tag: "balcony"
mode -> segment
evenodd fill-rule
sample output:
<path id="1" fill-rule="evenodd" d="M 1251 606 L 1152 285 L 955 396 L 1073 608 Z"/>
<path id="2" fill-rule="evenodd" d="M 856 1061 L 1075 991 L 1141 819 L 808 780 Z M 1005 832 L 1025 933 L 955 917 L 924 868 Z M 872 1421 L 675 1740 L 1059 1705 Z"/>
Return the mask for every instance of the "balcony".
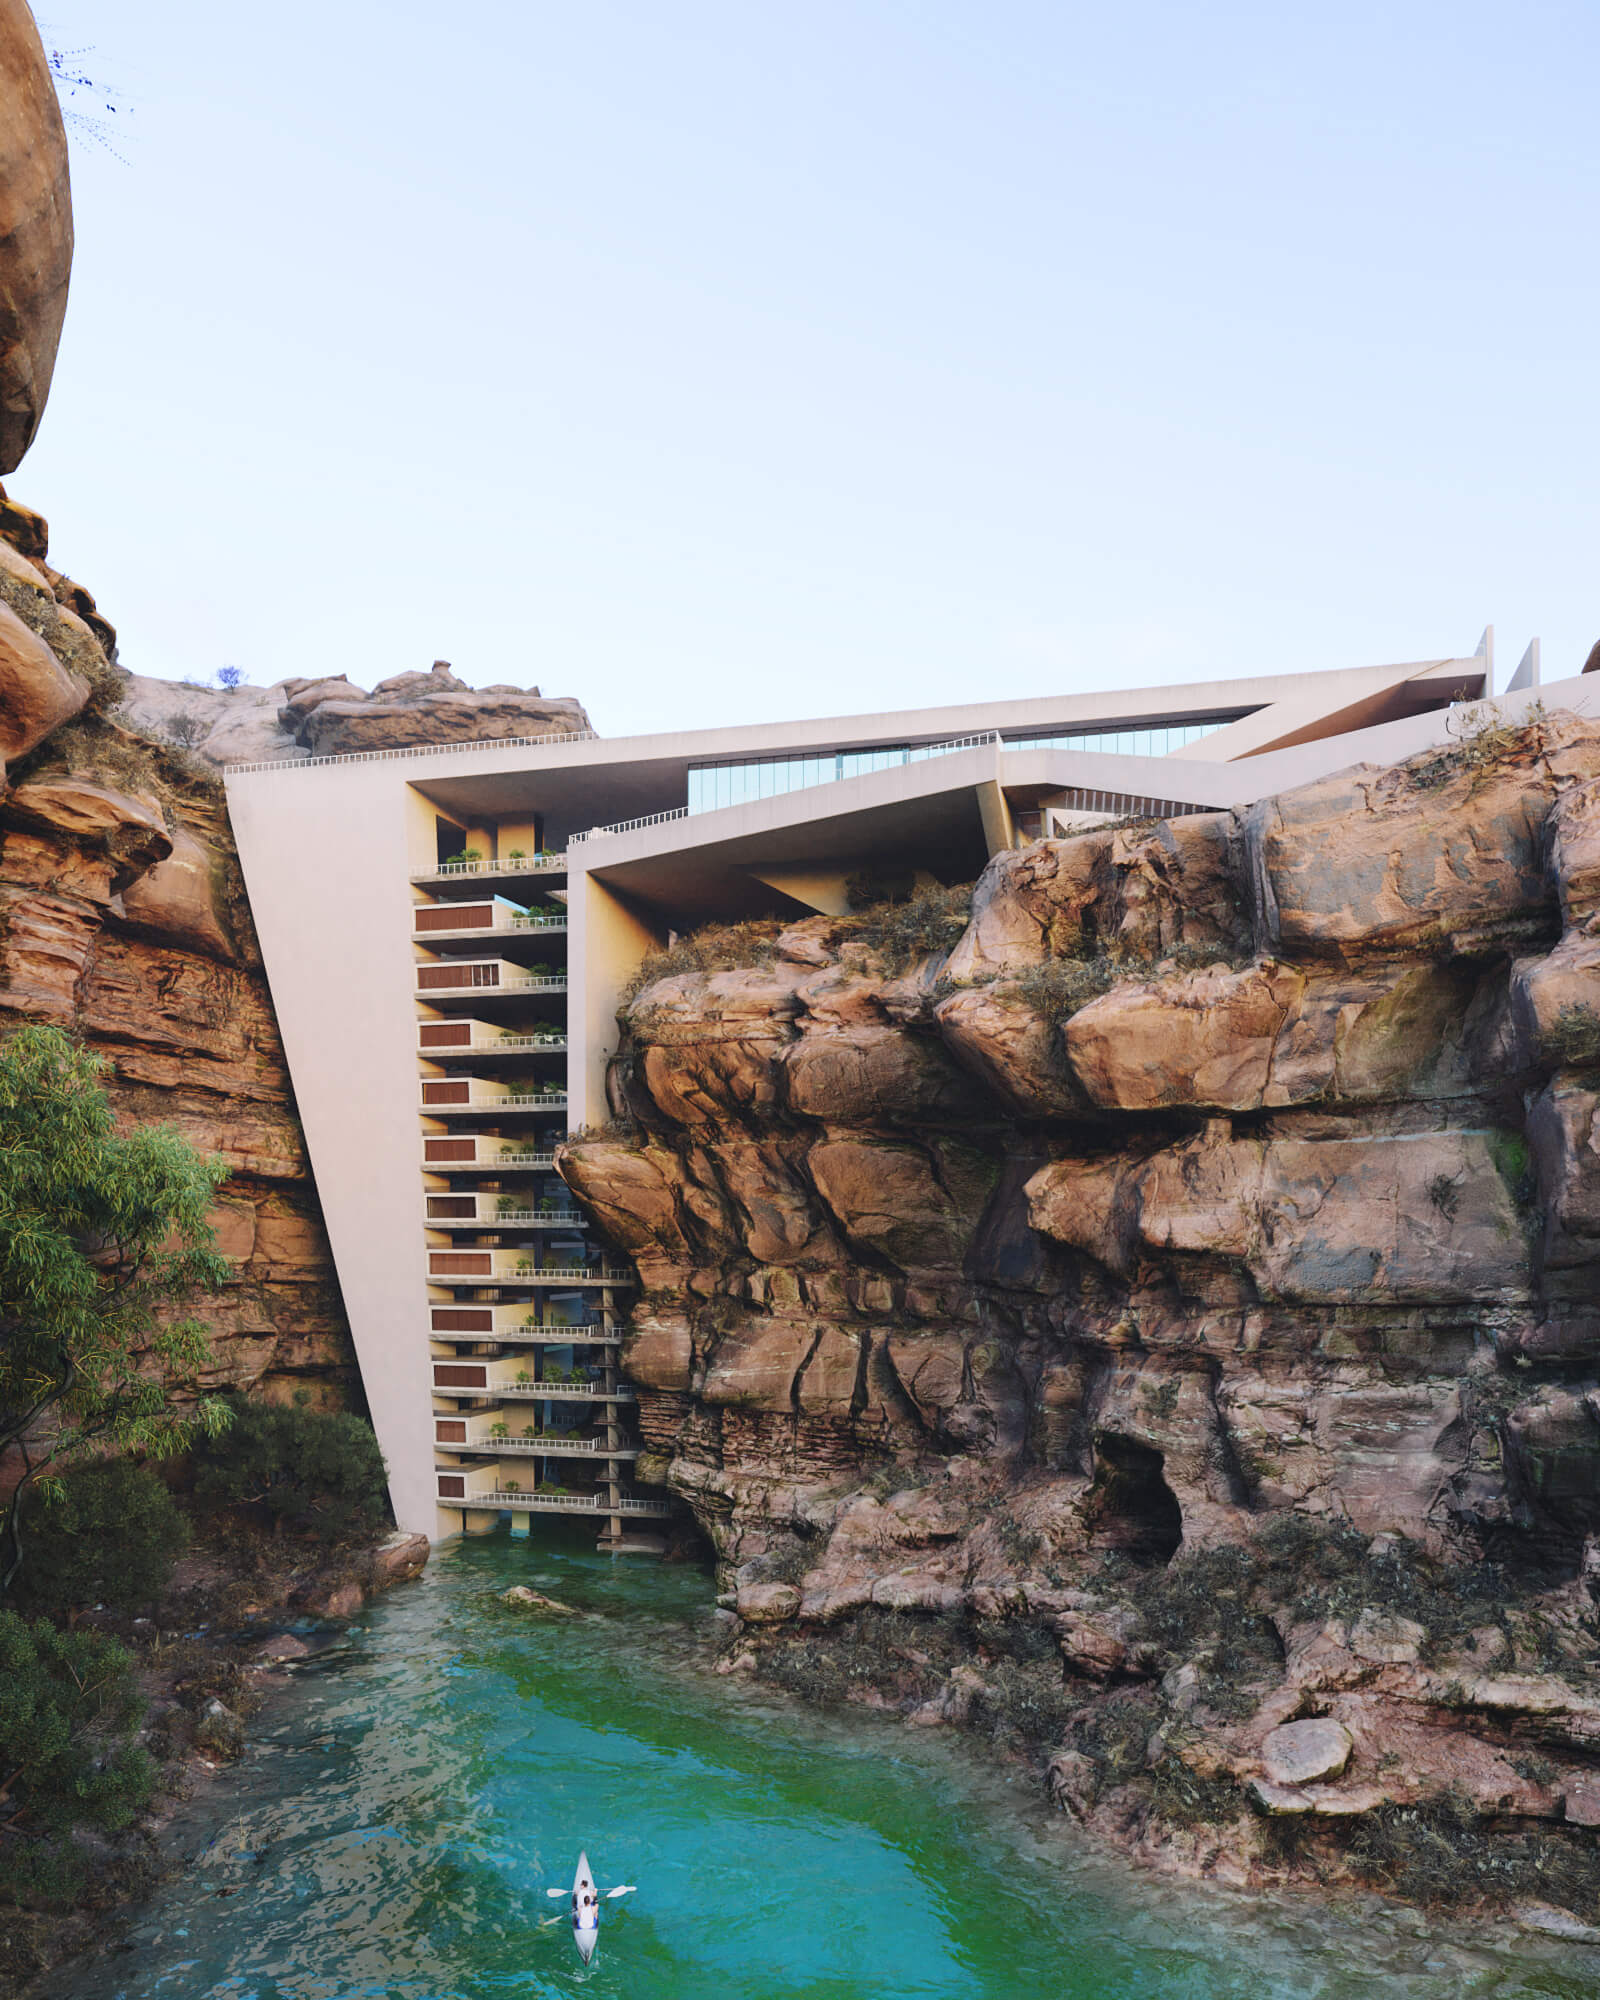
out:
<path id="1" fill-rule="evenodd" d="M 607 1515 L 614 1514 L 666 1519 L 674 1512 L 670 1502 L 628 1495 L 610 1504 L 602 1493 L 581 1493 L 522 1491 L 519 1485 L 500 1486 L 501 1468 L 494 1466 L 441 1470 L 437 1473 L 439 1502 L 445 1506 L 481 1510 L 513 1509 Z"/>
<path id="2" fill-rule="evenodd" d="M 425 1169 L 442 1174 L 479 1170 L 499 1175 L 507 1171 L 546 1171 L 554 1169 L 555 1157 L 552 1148 L 487 1134 L 424 1135 L 423 1164 Z"/>
<path id="3" fill-rule="evenodd" d="M 586 1316 L 579 1320 L 543 1318 L 528 1305 L 475 1303 L 439 1304 L 429 1307 L 429 1331 L 432 1337 L 442 1339 L 549 1345 L 600 1346 L 621 1344 L 621 1329 L 608 1327 L 597 1317 Z"/>
<path id="4" fill-rule="evenodd" d="M 584 1232 L 589 1227 L 587 1215 L 569 1204 L 533 1203 L 525 1198 L 494 1193 L 429 1193 L 425 1196 L 426 1222 L 432 1229 L 516 1230 L 565 1228 Z"/>
<path id="5" fill-rule="evenodd" d="M 526 967 L 495 957 L 420 962 L 416 967 L 415 998 L 440 1006 L 465 997 L 476 1004 L 508 995 L 527 996 L 565 994 L 568 985 L 566 973 Z"/>
<path id="6" fill-rule="evenodd" d="M 492 1397 L 503 1400 L 548 1401 L 582 1404 L 633 1404 L 637 1399 L 633 1388 L 623 1385 L 609 1391 L 586 1371 L 574 1371 L 578 1379 L 535 1379 L 522 1356 L 503 1358 L 472 1358 L 432 1362 L 434 1393 L 458 1399 Z M 467 1379 L 457 1379 L 465 1370 Z"/>
<path id="7" fill-rule="evenodd" d="M 477 1055 L 520 1057 L 565 1054 L 568 1044 L 564 1031 L 553 1029 L 518 1032 L 497 1029 L 493 1024 L 459 1016 L 447 1019 L 418 1022 L 418 1055 L 438 1061 Z"/>
<path id="8" fill-rule="evenodd" d="M 524 933 L 561 933 L 567 929 L 567 911 L 559 906 L 524 909 L 505 898 L 494 896 L 485 900 L 418 904 L 414 910 L 413 939 L 431 949 L 456 943 Z"/>
<path id="9" fill-rule="evenodd" d="M 566 1111 L 567 1092 L 550 1086 L 528 1089 L 487 1079 L 479 1079 L 462 1076 L 425 1079 L 421 1086 L 420 1110 L 431 1117 L 463 1113 L 540 1112 L 553 1113 Z"/>
<path id="10" fill-rule="evenodd" d="M 486 1452 L 497 1456 L 507 1454 L 569 1456 L 612 1460 L 637 1458 L 640 1448 L 636 1443 L 609 1447 L 603 1439 L 586 1437 L 490 1413 L 435 1417 L 435 1443 L 442 1449 L 458 1452 Z"/>
<path id="11" fill-rule="evenodd" d="M 463 881 L 504 879 L 522 876 L 546 877 L 566 873 L 568 856 L 563 852 L 510 856 L 472 861 L 449 861 L 438 864 L 435 868 L 412 872 L 409 880 L 418 886 L 449 885 Z"/>
<path id="12" fill-rule="evenodd" d="M 431 1283 L 453 1286 L 513 1285 L 518 1286 L 631 1286 L 635 1281 L 632 1268 L 597 1264 L 543 1262 L 515 1249 L 455 1247 L 428 1251 L 428 1276 Z"/>

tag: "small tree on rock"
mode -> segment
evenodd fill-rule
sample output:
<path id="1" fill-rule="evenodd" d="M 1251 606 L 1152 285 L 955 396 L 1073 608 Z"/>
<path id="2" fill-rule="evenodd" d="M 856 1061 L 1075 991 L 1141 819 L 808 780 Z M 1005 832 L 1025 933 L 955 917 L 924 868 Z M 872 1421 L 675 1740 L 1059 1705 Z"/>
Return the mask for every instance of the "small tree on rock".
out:
<path id="1" fill-rule="evenodd" d="M 111 1833 L 125 1827 L 151 1794 L 154 1773 L 148 1755 L 128 1740 L 144 1711 L 127 1651 L 114 1641 L 86 1631 L 62 1632 L 43 1618 L 30 1623 L 10 1610 L 0 1610 L 0 1892 L 29 1901 L 70 1901 L 81 1884 L 81 1860 L 64 1837 L 77 1828 Z"/>
<path id="2" fill-rule="evenodd" d="M 202 1445 L 196 1460 L 196 1497 L 213 1509 L 242 1509 L 265 1519 L 276 1533 L 284 1525 L 329 1544 L 377 1532 L 386 1520 L 386 1466 L 371 1425 L 348 1413 L 316 1411 L 301 1399 L 292 1406 L 236 1402 L 226 1438 Z"/>
<path id="3" fill-rule="evenodd" d="M 72 1614 L 88 1606 L 103 1604 L 118 1611 L 141 1609 L 159 1597 L 170 1576 L 174 1560 L 188 1542 L 188 1526 L 164 1484 L 152 1471 L 123 1457 L 71 1467 L 58 1482 L 59 1491 L 49 1496 L 32 1495 L 22 1511 L 22 1532 L 28 1558 L 13 1588 L 28 1605 L 53 1614 Z"/>
<path id="4" fill-rule="evenodd" d="M 197 1291 L 215 1289 L 230 1269 L 214 1249 L 207 1212 L 226 1167 L 203 1157 L 169 1127 L 142 1127 L 119 1135 L 101 1080 L 109 1066 L 56 1028 L 29 1025 L 0 1043 L 0 1456 L 15 1453 L 21 1476 L 0 1512 L 0 1593 L 15 1580 L 26 1552 L 21 1516 L 33 1490 L 52 1498 L 67 1465 L 111 1451 L 161 1454 L 187 1448 L 198 1435 L 216 1436 L 227 1422 L 227 1404 L 213 1396 L 175 1404 L 173 1387 L 192 1380 L 211 1354 L 205 1327 L 182 1311 Z"/>

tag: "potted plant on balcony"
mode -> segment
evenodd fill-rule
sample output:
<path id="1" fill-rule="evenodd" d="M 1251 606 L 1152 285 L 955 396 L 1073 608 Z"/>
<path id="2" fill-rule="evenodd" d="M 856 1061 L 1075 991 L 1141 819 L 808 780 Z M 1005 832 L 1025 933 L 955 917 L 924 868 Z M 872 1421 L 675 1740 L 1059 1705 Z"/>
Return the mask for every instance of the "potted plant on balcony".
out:
<path id="1" fill-rule="evenodd" d="M 529 1384 L 532 1378 L 529 1370 L 523 1369 L 518 1372 L 515 1377 L 516 1384 L 520 1386 Z"/>
<path id="2" fill-rule="evenodd" d="M 511 848 L 507 853 L 505 859 L 514 865 L 520 866 L 527 858 L 525 851 L 519 848 Z"/>
<path id="3" fill-rule="evenodd" d="M 536 1438 L 539 1434 L 537 1427 L 531 1424 L 523 1428 L 522 1436 L 527 1439 L 531 1439 Z"/>
<path id="4" fill-rule="evenodd" d="M 509 1429 L 507 1423 L 499 1422 L 491 1426 L 490 1433 L 491 1438 L 498 1440 L 503 1439 L 509 1436 Z"/>
<path id="5" fill-rule="evenodd" d="M 519 1482 L 513 1479 L 509 1479 L 503 1482 L 500 1491 L 511 1494 L 518 1494 L 521 1490 Z"/>

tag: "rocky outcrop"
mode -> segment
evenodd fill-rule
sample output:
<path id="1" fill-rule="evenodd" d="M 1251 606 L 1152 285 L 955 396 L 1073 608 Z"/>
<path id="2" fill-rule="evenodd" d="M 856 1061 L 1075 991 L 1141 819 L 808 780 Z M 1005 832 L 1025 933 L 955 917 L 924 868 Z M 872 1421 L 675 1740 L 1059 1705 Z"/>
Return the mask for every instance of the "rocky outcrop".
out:
<path id="1" fill-rule="evenodd" d="M 1250 1880 L 1315 1869 L 1411 1887 L 1405 1841 L 1436 1840 L 1460 1858 L 1462 1894 L 1555 1883 L 1574 1910 L 1600 1886 L 1586 1831 L 1600 1793 L 1600 1715 L 1590 1683 L 1600 1528 L 1600 1320 L 1591 1301 L 1600 1209 L 1600 730 L 1562 715 L 1380 770 L 1359 768 L 1249 809 L 1037 843 L 990 864 L 954 950 L 906 963 L 904 923 L 821 918 L 774 936 L 761 961 L 656 979 L 629 1004 L 611 1095 L 626 1124 L 566 1149 L 567 1182 L 637 1264 L 643 1288 L 625 1352 L 655 1473 L 687 1499 L 716 1546 L 740 1663 L 810 1693 L 866 1693 L 915 1721 L 985 1727 L 1037 1755 L 1064 1807 L 1156 1865 Z"/>
<path id="2" fill-rule="evenodd" d="M 219 787 L 181 747 L 144 736 L 114 711 L 126 683 L 112 656 L 116 639 L 86 591 L 47 566 L 48 530 L 40 517 L 8 500 L 0 508 L 0 743 L 9 764 L 0 803 L 0 1019 L 50 1021 L 71 1029 L 109 1061 L 108 1090 L 123 1121 L 169 1123 L 231 1168 L 212 1218 L 234 1276 L 205 1312 L 213 1333 L 212 1385 L 284 1398 L 303 1389 L 327 1404 L 360 1398 L 355 1360 Z"/>
<path id="3" fill-rule="evenodd" d="M 435 744 L 580 734 L 590 730 L 589 718 L 578 702 L 504 684 L 474 690 L 439 663 L 428 673 L 402 673 L 379 683 L 369 694 L 342 675 L 292 679 L 262 689 L 246 685 L 225 689 L 135 676 L 130 682 L 125 705 L 128 718 L 145 733 L 167 738 L 216 768 L 239 762 L 302 761 L 310 757 Z"/>
<path id="4" fill-rule="evenodd" d="M 73 233 L 66 138 L 46 55 L 26 0 L 0 0 L 0 474 L 14 470 L 32 441 L 48 396 L 66 305 L 73 247 Z"/>

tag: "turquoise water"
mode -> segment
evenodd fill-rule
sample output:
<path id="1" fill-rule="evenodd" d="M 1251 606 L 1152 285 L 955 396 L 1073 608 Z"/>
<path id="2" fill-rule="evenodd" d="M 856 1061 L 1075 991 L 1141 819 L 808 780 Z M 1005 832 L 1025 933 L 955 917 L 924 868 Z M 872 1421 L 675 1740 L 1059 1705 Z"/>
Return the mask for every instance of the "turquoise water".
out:
<path id="1" fill-rule="evenodd" d="M 193 1859 L 142 1913 L 121 1950 L 52 1979 L 52 2000 L 463 2000 L 578 1994 L 648 2000 L 1049 2000 L 1391 1995 L 1600 1996 L 1600 1955 L 1510 1933 L 1470 1940 L 1376 1906 L 1254 1900 L 1155 1884 L 1093 1854 L 1068 1823 L 1041 1808 L 1034 1783 L 964 1744 L 871 1716 L 828 1718 L 702 1670 L 712 1607 L 708 1579 L 685 1569 L 597 1558 L 575 1538 L 524 1545 L 496 1538 L 443 1553 L 422 1581 L 382 1599 L 336 1649 L 299 1667 L 261 1715 L 247 1759 L 178 1829 Z M 626 1880 L 639 1893 L 605 1907 L 598 1953 L 585 1968 L 545 1887 L 570 1885 L 579 1848 L 586 1848 L 602 1889 Z M 492 1599 L 510 1581 L 532 1582 L 588 1614 L 556 1625 L 512 1619 Z"/>

